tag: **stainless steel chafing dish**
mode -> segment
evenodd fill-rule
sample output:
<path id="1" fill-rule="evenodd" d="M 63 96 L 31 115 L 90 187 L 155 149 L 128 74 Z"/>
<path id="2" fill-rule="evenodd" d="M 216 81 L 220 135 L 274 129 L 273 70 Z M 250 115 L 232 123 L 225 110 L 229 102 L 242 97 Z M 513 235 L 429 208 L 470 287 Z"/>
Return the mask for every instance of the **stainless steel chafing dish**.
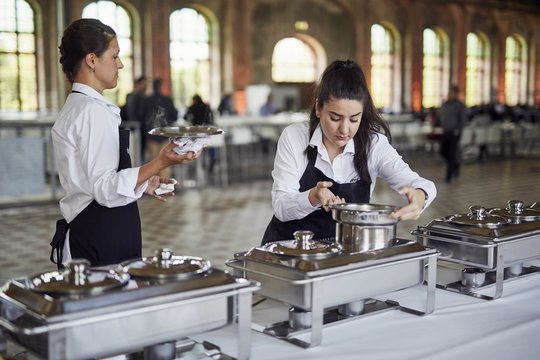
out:
<path id="1" fill-rule="evenodd" d="M 395 239 L 394 246 L 362 252 L 345 252 L 343 246 L 335 242 L 327 243 L 311 240 L 312 233 L 303 231 L 295 232 L 295 240 L 280 241 L 253 248 L 248 251 L 235 254 L 235 258 L 227 262 L 239 275 L 261 283 L 260 295 L 290 305 L 289 321 L 266 325 L 253 324 L 252 328 L 272 336 L 276 336 L 301 347 L 310 347 L 319 345 L 322 339 L 323 325 L 383 310 L 398 309 L 419 315 L 432 313 L 434 304 L 437 250 L 428 249 L 414 241 Z M 374 296 L 405 288 L 423 284 L 426 266 L 428 266 L 425 307 L 421 311 L 405 307 L 394 301 L 365 300 Z M 310 341 L 305 341 L 296 336 L 309 331 Z"/>
<path id="2" fill-rule="evenodd" d="M 412 234 L 416 236 L 417 240 L 425 246 L 436 248 L 441 252 L 440 260 L 459 265 L 462 269 L 461 280 L 447 284 L 438 284 L 442 288 L 489 300 L 497 299 L 502 296 L 504 281 L 540 271 L 536 266 L 523 267 L 525 262 L 540 258 L 540 211 L 530 207 L 524 207 L 523 202 L 518 200 L 512 200 L 507 203 L 507 208 L 495 208 L 487 209 L 481 206 L 470 206 L 468 214 L 457 214 L 433 220 L 427 225 L 418 227 Z M 493 295 L 485 294 L 487 286 L 495 283 L 495 289 Z"/>
<path id="3" fill-rule="evenodd" d="M 87 359 L 142 352 L 146 358 L 166 359 L 175 358 L 180 348 L 186 348 L 186 337 L 232 324 L 238 327 L 238 359 L 248 359 L 250 354 L 251 299 L 253 291 L 258 290 L 258 284 L 214 268 L 206 260 L 194 257 L 176 256 L 168 249 L 160 249 L 156 255 L 124 263 L 112 268 L 90 268 L 87 260 L 72 260 L 64 270 L 40 274 L 30 277 L 11 280 L 2 287 L 0 293 L 0 326 L 7 338 L 41 358 L 52 359 Z"/>

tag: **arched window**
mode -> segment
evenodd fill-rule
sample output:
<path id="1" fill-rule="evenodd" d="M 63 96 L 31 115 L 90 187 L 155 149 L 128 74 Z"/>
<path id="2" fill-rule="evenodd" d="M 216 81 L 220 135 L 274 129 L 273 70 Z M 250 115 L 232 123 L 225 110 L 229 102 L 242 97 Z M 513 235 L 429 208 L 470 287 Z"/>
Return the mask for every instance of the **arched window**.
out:
<path id="1" fill-rule="evenodd" d="M 205 17 L 193 8 L 183 8 L 173 12 L 170 16 L 169 22 L 170 26 L 170 51 L 172 92 L 172 96 L 175 104 L 181 104 L 187 107 L 191 102 L 192 95 L 198 94 L 202 97 L 203 101 L 209 101 L 210 95 L 210 53 L 209 26 Z"/>
<path id="2" fill-rule="evenodd" d="M 471 106 L 485 104 L 489 102 L 489 77 L 488 48 L 485 38 L 474 33 L 469 33 L 467 36 L 467 47 L 466 70 L 466 105 Z"/>
<path id="3" fill-rule="evenodd" d="M 394 39 L 391 32 L 383 26 L 376 24 L 371 27 L 371 50 L 372 54 L 371 59 L 371 89 L 376 107 L 389 109 L 392 107 L 393 93 L 394 54 L 395 50 Z"/>
<path id="4" fill-rule="evenodd" d="M 526 49 L 524 41 L 516 35 L 507 37 L 506 41 L 505 64 L 505 90 L 506 104 L 511 106 L 526 103 Z"/>
<path id="5" fill-rule="evenodd" d="M 0 111 L 38 111 L 37 70 L 36 41 L 34 12 L 28 3 L 23 0 L 2 0 L 0 11 L 2 12 L 0 24 Z"/>
<path id="6" fill-rule="evenodd" d="M 315 50 L 305 42 L 297 38 L 292 37 L 288 37 L 277 42 L 274 48 L 272 56 L 272 79 L 276 82 L 310 83 L 316 81 L 317 61 Z"/>
<path id="7" fill-rule="evenodd" d="M 441 104 L 446 93 L 445 88 L 448 88 L 448 72 L 446 62 L 444 40 L 441 32 L 426 28 L 423 33 L 423 69 L 422 104 L 424 108 L 439 107 Z"/>
<path id="8" fill-rule="evenodd" d="M 132 20 L 125 8 L 112 1 L 104 1 L 100 0 L 89 4 L 83 8 L 82 18 L 97 18 L 105 24 L 110 26 L 115 30 L 120 48 L 120 57 L 124 65 L 120 73 L 117 87 L 104 92 L 105 96 L 114 103 L 121 105 L 125 103 L 126 96 L 132 90 L 134 74 L 133 65 L 133 51 Z"/>

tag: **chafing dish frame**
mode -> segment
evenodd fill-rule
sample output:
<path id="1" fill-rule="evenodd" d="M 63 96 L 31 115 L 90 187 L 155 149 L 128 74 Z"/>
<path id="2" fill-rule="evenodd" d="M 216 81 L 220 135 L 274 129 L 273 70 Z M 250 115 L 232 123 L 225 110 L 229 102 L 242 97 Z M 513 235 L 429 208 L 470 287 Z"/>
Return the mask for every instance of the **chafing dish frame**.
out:
<path id="1" fill-rule="evenodd" d="M 418 242 L 425 246 L 438 249 L 441 253 L 439 260 L 471 267 L 475 267 L 489 271 L 496 271 L 493 281 L 490 276 L 483 286 L 476 288 L 468 288 L 463 286 L 458 282 L 443 285 L 437 284 L 439 288 L 486 300 L 494 300 L 500 298 L 503 293 L 503 285 L 505 280 L 505 268 L 511 266 L 540 258 L 540 228 L 538 224 L 528 223 L 520 224 L 521 228 L 528 230 L 528 233 L 516 233 L 506 236 L 498 236 L 497 231 L 482 229 L 473 229 L 476 233 L 462 231 L 459 227 L 449 224 L 442 228 L 423 226 L 419 226 L 411 234 L 415 236 Z M 540 268 L 533 266 L 523 268 L 523 274 L 506 278 L 508 280 L 540 272 Z M 480 292 L 495 283 L 495 288 L 492 296 Z M 488 232 L 494 235 L 490 238 L 486 236 Z"/>
<path id="2" fill-rule="evenodd" d="M 100 309 L 94 309 L 56 316 L 47 317 L 33 312 L 29 307 L 24 305 L 0 292 L 0 301 L 14 309 L 18 309 L 25 318 L 23 325 L 0 316 L 0 326 L 8 338 L 38 356 L 50 359 L 84 359 L 115 355 L 128 352 L 138 348 L 149 346 L 216 329 L 229 325 L 235 325 L 237 333 L 237 359 L 249 359 L 251 350 L 251 305 L 252 293 L 260 288 L 258 283 L 237 277 L 234 283 L 214 286 L 188 291 L 182 291 L 109 306 L 106 312 Z M 213 315 L 203 321 L 190 318 L 189 324 L 180 325 L 184 319 L 174 319 L 180 314 L 196 313 L 210 306 L 220 307 Z M 109 336 L 110 341 L 100 342 L 97 347 L 93 340 L 80 342 L 81 338 L 91 338 L 92 334 L 115 334 L 117 330 L 123 330 L 123 337 Z M 106 336 L 100 335 L 101 340 Z"/>
<path id="3" fill-rule="evenodd" d="M 363 261 L 325 269 L 305 272 L 276 264 L 245 258 L 246 252 L 235 254 L 235 259 L 227 260 L 226 265 L 242 273 L 243 277 L 262 284 L 258 294 L 311 312 L 311 328 L 298 331 L 292 331 L 276 337 L 304 348 L 315 347 L 321 343 L 325 309 L 418 285 L 426 284 L 426 297 L 424 309 L 420 310 L 406 307 L 392 301 L 378 302 L 372 306 L 366 306 L 366 313 L 356 316 L 357 317 L 368 315 L 369 308 L 375 311 L 391 309 L 397 309 L 416 315 L 426 315 L 434 312 L 436 278 L 437 250 L 422 247 L 422 251 L 411 252 L 371 261 Z M 276 324 L 268 325 L 252 324 L 252 329 L 275 337 L 268 329 L 276 326 Z M 309 331 L 309 340 L 305 341 L 295 336 Z M 370 285 L 355 287 L 350 284 Z"/>

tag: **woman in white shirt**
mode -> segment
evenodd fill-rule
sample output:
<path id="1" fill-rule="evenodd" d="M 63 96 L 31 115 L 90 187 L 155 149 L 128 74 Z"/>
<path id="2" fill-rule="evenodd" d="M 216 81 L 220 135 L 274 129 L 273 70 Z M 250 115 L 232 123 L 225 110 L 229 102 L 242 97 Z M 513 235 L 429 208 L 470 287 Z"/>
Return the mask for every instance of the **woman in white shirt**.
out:
<path id="1" fill-rule="evenodd" d="M 136 201 L 145 193 L 165 202 L 165 197 L 153 193 L 162 183 L 175 183 L 172 179 L 155 176 L 162 170 L 174 164 L 183 164 L 196 159 L 200 154 L 177 155 L 173 150 L 176 145 L 171 142 L 164 147 L 156 158 L 139 167 L 132 168 L 128 150 L 129 144 L 129 130 L 120 129 L 120 108 L 102 96 L 104 90 L 116 87 L 119 71 L 124 67 L 119 57 L 120 48 L 114 30 L 96 19 L 78 19 L 65 29 L 60 46 L 60 63 L 67 78 L 72 84 L 72 89 L 52 129 L 53 143 L 60 180 L 66 194 L 59 203 L 64 219 L 57 221 L 57 230 L 52 243 L 51 260 L 60 266 L 71 258 L 86 258 L 94 266 L 108 265 L 140 257 L 142 248 L 141 225 Z"/>
<path id="2" fill-rule="evenodd" d="M 421 177 L 408 166 L 389 142 L 390 135 L 388 126 L 378 113 L 373 103 L 362 69 L 354 61 L 334 61 L 326 68 L 315 91 L 309 123 L 294 124 L 286 128 L 280 136 L 272 174 L 273 178 L 272 199 L 274 215 L 263 237 L 263 244 L 274 241 L 292 239 L 295 230 L 312 230 L 315 239 L 330 239 L 335 237 L 335 222 L 331 216 L 329 205 L 341 203 L 369 203 L 378 176 L 384 179 L 390 187 L 407 198 L 408 204 L 396 210 L 391 216 L 404 220 L 417 219 L 422 211 L 432 202 L 436 195 L 436 189 L 434 183 Z"/>

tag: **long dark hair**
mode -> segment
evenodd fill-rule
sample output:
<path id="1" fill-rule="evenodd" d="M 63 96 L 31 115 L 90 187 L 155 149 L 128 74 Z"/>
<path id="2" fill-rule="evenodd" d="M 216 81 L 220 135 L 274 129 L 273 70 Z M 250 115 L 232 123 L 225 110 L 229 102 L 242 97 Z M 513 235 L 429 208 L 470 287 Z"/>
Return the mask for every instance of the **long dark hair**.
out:
<path id="1" fill-rule="evenodd" d="M 355 148 L 355 153 L 353 163 L 356 170 L 360 178 L 366 182 L 371 183 L 367 165 L 368 153 L 371 146 L 371 135 L 375 132 L 382 133 L 391 140 L 389 127 L 380 115 L 374 105 L 367 85 L 364 73 L 358 64 L 350 60 L 344 61 L 334 61 L 324 71 L 319 82 L 314 91 L 312 109 L 311 109 L 309 125 L 309 133 L 310 139 L 319 124 L 320 120 L 316 115 L 317 111 L 316 106 L 319 105 L 319 111 L 329 101 L 330 97 L 337 99 L 359 100 L 363 105 L 363 112 L 359 128 L 353 139 Z"/>
<path id="2" fill-rule="evenodd" d="M 110 42 L 116 35 L 115 31 L 109 26 L 96 19 L 86 18 L 73 21 L 64 31 L 59 48 L 60 52 L 60 61 L 62 69 L 68 80 L 72 83 L 80 67 L 81 61 L 88 53 L 95 53 L 99 58 L 107 49 Z"/>

